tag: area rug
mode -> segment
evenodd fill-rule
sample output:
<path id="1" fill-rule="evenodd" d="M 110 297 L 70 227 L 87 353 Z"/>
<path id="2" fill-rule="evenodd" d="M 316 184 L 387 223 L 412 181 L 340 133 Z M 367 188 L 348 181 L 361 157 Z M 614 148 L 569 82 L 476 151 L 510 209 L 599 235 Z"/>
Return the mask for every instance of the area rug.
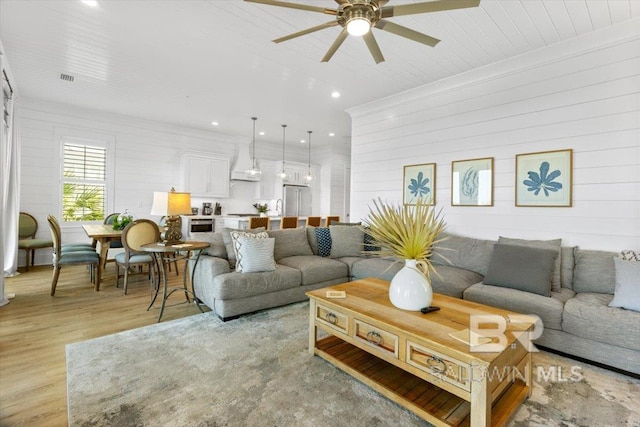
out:
<path id="1" fill-rule="evenodd" d="M 426 426 L 430 425 L 323 360 L 308 353 L 308 303 L 299 303 L 222 323 L 212 312 L 68 345 L 67 360 L 69 426 L 300 426 Z M 548 353 L 540 352 L 534 355 L 534 386 L 531 398 L 520 407 L 510 425 L 515 427 L 534 426 L 640 426 L 640 380 Z"/>

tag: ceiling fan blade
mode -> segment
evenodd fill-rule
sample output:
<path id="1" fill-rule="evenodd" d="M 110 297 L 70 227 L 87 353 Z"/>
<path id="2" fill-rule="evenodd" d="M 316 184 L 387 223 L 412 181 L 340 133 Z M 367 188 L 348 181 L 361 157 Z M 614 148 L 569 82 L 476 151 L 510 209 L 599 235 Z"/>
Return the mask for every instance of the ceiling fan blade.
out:
<path id="1" fill-rule="evenodd" d="M 385 60 L 372 32 L 370 31 L 363 36 L 363 37 L 368 48 L 374 59 L 377 64 L 385 61 Z"/>
<path id="2" fill-rule="evenodd" d="M 276 0 L 243 0 L 247 2 L 258 3 L 268 5 L 291 8 L 322 13 L 332 15 L 337 15 L 337 10 L 297 3 L 293 3 L 280 1 Z"/>
<path id="3" fill-rule="evenodd" d="M 440 40 L 424 34 L 386 20 L 379 20 L 375 25 L 375 27 L 380 29 L 412 40 L 432 47 L 441 41 Z"/>
<path id="4" fill-rule="evenodd" d="M 346 28 L 343 28 L 342 32 L 340 33 L 325 55 L 322 59 L 321 62 L 328 62 L 338 49 L 347 37 L 348 35 Z"/>
<path id="5" fill-rule="evenodd" d="M 340 5 L 346 4 L 351 2 L 348 0 L 334 0 Z"/>
<path id="6" fill-rule="evenodd" d="M 273 40 L 274 43 L 279 43 L 301 36 L 327 28 L 339 25 L 337 21 L 332 21 L 326 23 L 297 32 L 289 35 L 278 38 Z"/>
<path id="7" fill-rule="evenodd" d="M 480 0 L 438 0 L 436 1 L 410 4 L 406 4 L 394 6 L 387 6 L 382 8 L 381 13 L 381 18 L 386 18 L 396 16 L 442 11 L 465 8 L 476 7 L 480 5 Z"/>

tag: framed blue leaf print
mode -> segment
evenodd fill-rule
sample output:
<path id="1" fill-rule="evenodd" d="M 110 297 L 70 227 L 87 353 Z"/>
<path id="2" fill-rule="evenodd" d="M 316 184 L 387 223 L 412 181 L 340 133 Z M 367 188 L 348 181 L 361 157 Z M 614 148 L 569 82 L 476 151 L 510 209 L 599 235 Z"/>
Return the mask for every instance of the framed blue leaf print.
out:
<path id="1" fill-rule="evenodd" d="M 410 165 L 404 166 L 403 183 L 403 204 L 415 205 L 419 197 L 433 206 L 435 203 L 435 179 L 436 163 L 428 163 L 430 164 Z"/>
<path id="2" fill-rule="evenodd" d="M 572 207 L 572 149 L 560 150 L 516 155 L 516 206 L 555 207 Z"/>

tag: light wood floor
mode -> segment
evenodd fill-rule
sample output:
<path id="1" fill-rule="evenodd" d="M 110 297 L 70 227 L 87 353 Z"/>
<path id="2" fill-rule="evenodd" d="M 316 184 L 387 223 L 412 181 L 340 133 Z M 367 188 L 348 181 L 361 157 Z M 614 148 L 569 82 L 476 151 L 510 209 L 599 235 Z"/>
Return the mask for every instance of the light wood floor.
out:
<path id="1" fill-rule="evenodd" d="M 127 296 L 123 295 L 121 288 L 115 288 L 115 267 L 113 263 L 109 263 L 105 272 L 100 292 L 95 292 L 89 280 L 86 266 L 71 266 L 62 268 L 55 297 L 50 297 L 51 266 L 36 267 L 13 278 L 5 278 L 5 293 L 16 293 L 10 303 L 0 308 L 0 426 L 67 426 L 65 345 L 156 323 L 159 310 L 153 309 L 146 311 L 151 295 L 150 283 L 144 274 L 131 276 Z M 200 313 L 194 304 L 185 303 L 166 308 L 163 317 L 163 322 Z M 184 302 L 184 296 L 176 291 L 169 300 L 168 304 Z M 175 272 L 169 274 L 170 285 L 181 285 L 182 275 L 176 277 Z"/>

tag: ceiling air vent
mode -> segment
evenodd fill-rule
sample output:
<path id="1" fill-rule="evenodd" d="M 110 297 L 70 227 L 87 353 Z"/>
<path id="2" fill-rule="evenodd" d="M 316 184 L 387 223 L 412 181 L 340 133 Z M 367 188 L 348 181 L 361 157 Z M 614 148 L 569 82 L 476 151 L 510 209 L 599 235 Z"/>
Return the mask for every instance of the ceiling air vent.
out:
<path id="1" fill-rule="evenodd" d="M 64 81 L 73 82 L 74 80 L 74 76 L 62 73 L 60 75 L 60 79 Z"/>

